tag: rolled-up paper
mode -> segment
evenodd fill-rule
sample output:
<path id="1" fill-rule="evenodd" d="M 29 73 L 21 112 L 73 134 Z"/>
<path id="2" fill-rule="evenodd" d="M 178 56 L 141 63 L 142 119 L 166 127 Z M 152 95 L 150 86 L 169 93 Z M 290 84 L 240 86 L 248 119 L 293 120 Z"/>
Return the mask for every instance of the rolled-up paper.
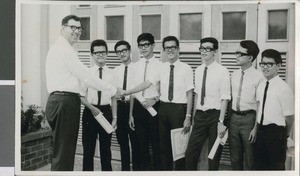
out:
<path id="1" fill-rule="evenodd" d="M 295 144 L 293 140 L 289 137 L 287 140 L 287 156 L 290 157 L 295 157 Z"/>
<path id="2" fill-rule="evenodd" d="M 226 132 L 224 136 L 222 137 L 224 138 L 220 138 L 218 135 L 217 139 L 216 139 L 214 144 L 208 156 L 209 159 L 213 159 L 217 150 L 219 146 L 219 144 L 224 145 L 225 145 L 226 142 L 228 137 L 228 130 L 226 130 Z"/>
<path id="3" fill-rule="evenodd" d="M 141 104 L 144 100 L 145 102 L 145 99 L 142 95 L 138 94 L 134 94 L 134 96 Z M 147 108 L 147 110 L 151 115 L 152 116 L 156 116 L 157 114 L 156 110 L 152 107 L 148 107 L 150 108 Z"/>
<path id="4" fill-rule="evenodd" d="M 112 133 L 114 130 L 112 126 L 111 125 L 102 114 L 101 111 L 95 118 L 98 122 L 108 134 Z"/>

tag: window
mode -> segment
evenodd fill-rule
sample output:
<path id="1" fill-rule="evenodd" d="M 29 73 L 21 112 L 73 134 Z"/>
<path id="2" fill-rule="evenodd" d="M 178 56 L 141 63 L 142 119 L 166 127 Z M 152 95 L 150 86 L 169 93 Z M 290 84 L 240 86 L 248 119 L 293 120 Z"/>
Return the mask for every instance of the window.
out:
<path id="1" fill-rule="evenodd" d="M 180 14 L 180 40 L 200 40 L 202 36 L 202 14 L 200 13 L 195 13 L 193 14 Z"/>
<path id="2" fill-rule="evenodd" d="M 246 38 L 246 12 L 225 12 L 227 13 L 223 13 L 223 40 L 241 40 Z"/>
<path id="3" fill-rule="evenodd" d="M 287 39 L 287 10 L 274 10 L 268 12 L 268 39 Z"/>
<path id="4" fill-rule="evenodd" d="M 160 40 L 161 38 L 161 15 L 142 15 L 142 33 L 150 33 L 154 36 L 155 40 Z"/>
<path id="5" fill-rule="evenodd" d="M 107 16 L 106 19 L 106 39 L 109 40 L 120 40 L 124 39 L 124 16 Z"/>
<path id="6" fill-rule="evenodd" d="M 90 17 L 82 17 L 80 18 L 81 20 L 81 26 L 84 28 L 81 34 L 80 39 L 81 40 L 90 40 Z"/>

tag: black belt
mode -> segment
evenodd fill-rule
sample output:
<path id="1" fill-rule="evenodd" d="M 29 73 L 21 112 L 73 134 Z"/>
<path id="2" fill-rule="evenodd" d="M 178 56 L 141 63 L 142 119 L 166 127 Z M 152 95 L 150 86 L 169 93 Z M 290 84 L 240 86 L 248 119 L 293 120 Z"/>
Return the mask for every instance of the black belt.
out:
<path id="1" fill-rule="evenodd" d="M 70 92 L 64 91 L 55 91 L 49 94 L 52 95 L 56 95 L 71 96 L 79 96 L 79 93 Z"/>
<path id="2" fill-rule="evenodd" d="M 242 115 L 243 116 L 249 113 L 253 113 L 254 112 L 255 114 L 255 110 L 239 111 L 232 110 L 232 112 L 238 115 Z"/>
<path id="3" fill-rule="evenodd" d="M 202 110 L 197 109 L 197 111 L 200 111 L 206 113 L 210 113 L 215 111 L 219 111 L 221 110 L 213 109 L 209 109 L 204 111 Z"/>
<path id="4" fill-rule="evenodd" d="M 129 104 L 130 102 L 130 100 L 117 100 L 118 104 L 119 103 Z"/>

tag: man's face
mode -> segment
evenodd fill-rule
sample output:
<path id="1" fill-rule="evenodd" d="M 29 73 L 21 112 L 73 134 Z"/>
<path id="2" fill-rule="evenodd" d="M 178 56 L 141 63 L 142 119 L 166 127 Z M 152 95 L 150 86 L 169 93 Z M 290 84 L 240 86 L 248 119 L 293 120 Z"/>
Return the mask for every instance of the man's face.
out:
<path id="1" fill-rule="evenodd" d="M 167 57 L 169 62 L 172 63 L 173 63 L 178 60 L 179 56 L 179 47 L 177 46 L 175 41 L 166 41 L 164 44 L 164 51 Z"/>
<path id="2" fill-rule="evenodd" d="M 250 62 L 251 63 L 252 58 L 251 56 L 247 54 L 247 49 L 244 48 L 240 46 L 238 50 L 236 52 L 236 63 L 238 66 L 242 66 L 245 65 Z"/>
<path id="3" fill-rule="evenodd" d="M 260 64 L 262 71 L 263 75 L 269 80 L 275 77 L 278 73 L 279 67 L 280 69 L 280 64 L 276 64 L 275 60 L 272 58 L 267 57 L 263 57 L 262 60 L 262 61 Z M 262 66 L 262 64 L 263 62 L 264 66 Z"/>
<path id="4" fill-rule="evenodd" d="M 141 40 L 143 41 L 140 41 L 138 45 L 141 55 L 143 55 L 144 58 L 148 58 L 153 54 L 154 44 L 150 44 L 150 42 L 146 40 Z"/>
<path id="5" fill-rule="evenodd" d="M 203 51 L 199 51 L 201 52 L 201 57 L 203 60 L 207 62 L 208 61 L 213 60 L 214 58 L 215 51 L 213 47 L 213 43 L 207 42 L 203 43 L 202 43 L 200 47 L 200 50 L 202 47 Z"/>
<path id="6" fill-rule="evenodd" d="M 92 54 L 93 59 L 94 59 L 96 64 L 98 65 L 101 64 L 105 64 L 107 56 L 107 51 L 105 47 L 106 46 L 96 46 L 95 45 L 94 50 Z"/>
<path id="7" fill-rule="evenodd" d="M 126 45 L 119 45 L 116 49 L 116 53 L 118 57 L 122 62 L 126 62 L 130 59 L 130 55 L 131 51 L 129 50 L 128 49 Z"/>
<path id="8" fill-rule="evenodd" d="M 62 26 L 62 36 L 68 40 L 71 44 L 73 44 L 78 41 L 81 34 L 81 25 L 80 21 L 76 21 L 72 19 L 70 19 L 67 24 Z"/>

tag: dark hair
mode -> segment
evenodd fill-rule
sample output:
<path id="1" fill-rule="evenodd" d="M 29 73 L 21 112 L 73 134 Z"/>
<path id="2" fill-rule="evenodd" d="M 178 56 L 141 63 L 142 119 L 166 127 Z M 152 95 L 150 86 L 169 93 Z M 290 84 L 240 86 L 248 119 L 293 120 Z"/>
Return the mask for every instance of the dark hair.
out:
<path id="1" fill-rule="evenodd" d="M 121 45 L 126 45 L 127 49 L 130 50 L 131 50 L 131 46 L 128 42 L 124 40 L 121 40 L 119 41 L 115 44 L 114 49 L 116 52 L 117 47 Z"/>
<path id="2" fill-rule="evenodd" d="M 150 42 L 150 44 L 151 44 L 155 43 L 154 38 L 154 36 L 150 33 L 143 33 L 139 35 L 137 39 L 137 41 L 138 45 L 141 41 L 145 40 Z"/>
<path id="3" fill-rule="evenodd" d="M 262 54 L 262 58 L 264 57 L 273 58 L 276 63 L 277 64 L 281 64 L 282 62 L 281 54 L 276 50 L 272 49 L 267 49 L 263 51 Z"/>
<path id="4" fill-rule="evenodd" d="M 78 16 L 74 15 L 69 15 L 65 17 L 62 19 L 62 25 L 64 25 L 68 24 L 68 21 L 72 19 L 76 21 L 77 21 L 81 22 L 81 20 Z"/>
<path id="5" fill-rule="evenodd" d="M 260 50 L 259 50 L 258 46 L 254 41 L 250 40 L 244 40 L 240 42 L 241 47 L 245 48 L 246 50 L 247 48 L 247 54 L 251 55 L 252 57 L 253 55 L 252 63 L 255 60 Z"/>
<path id="6" fill-rule="evenodd" d="M 200 46 L 203 42 L 204 43 L 208 42 L 213 44 L 213 47 L 216 51 L 218 48 L 218 40 L 212 37 L 205 37 L 207 38 L 202 38 L 200 41 Z"/>
<path id="7" fill-rule="evenodd" d="M 179 46 L 179 40 L 174 36 L 168 36 L 164 38 L 162 43 L 163 49 L 164 47 L 165 42 L 170 41 L 175 41 L 176 42 L 176 46 L 180 47 Z"/>
<path id="8" fill-rule="evenodd" d="M 92 54 L 94 51 L 94 47 L 97 46 L 104 46 L 106 49 L 107 52 L 108 50 L 107 44 L 104 40 L 100 39 L 96 39 L 98 40 L 94 40 L 91 44 L 90 51 Z"/>

